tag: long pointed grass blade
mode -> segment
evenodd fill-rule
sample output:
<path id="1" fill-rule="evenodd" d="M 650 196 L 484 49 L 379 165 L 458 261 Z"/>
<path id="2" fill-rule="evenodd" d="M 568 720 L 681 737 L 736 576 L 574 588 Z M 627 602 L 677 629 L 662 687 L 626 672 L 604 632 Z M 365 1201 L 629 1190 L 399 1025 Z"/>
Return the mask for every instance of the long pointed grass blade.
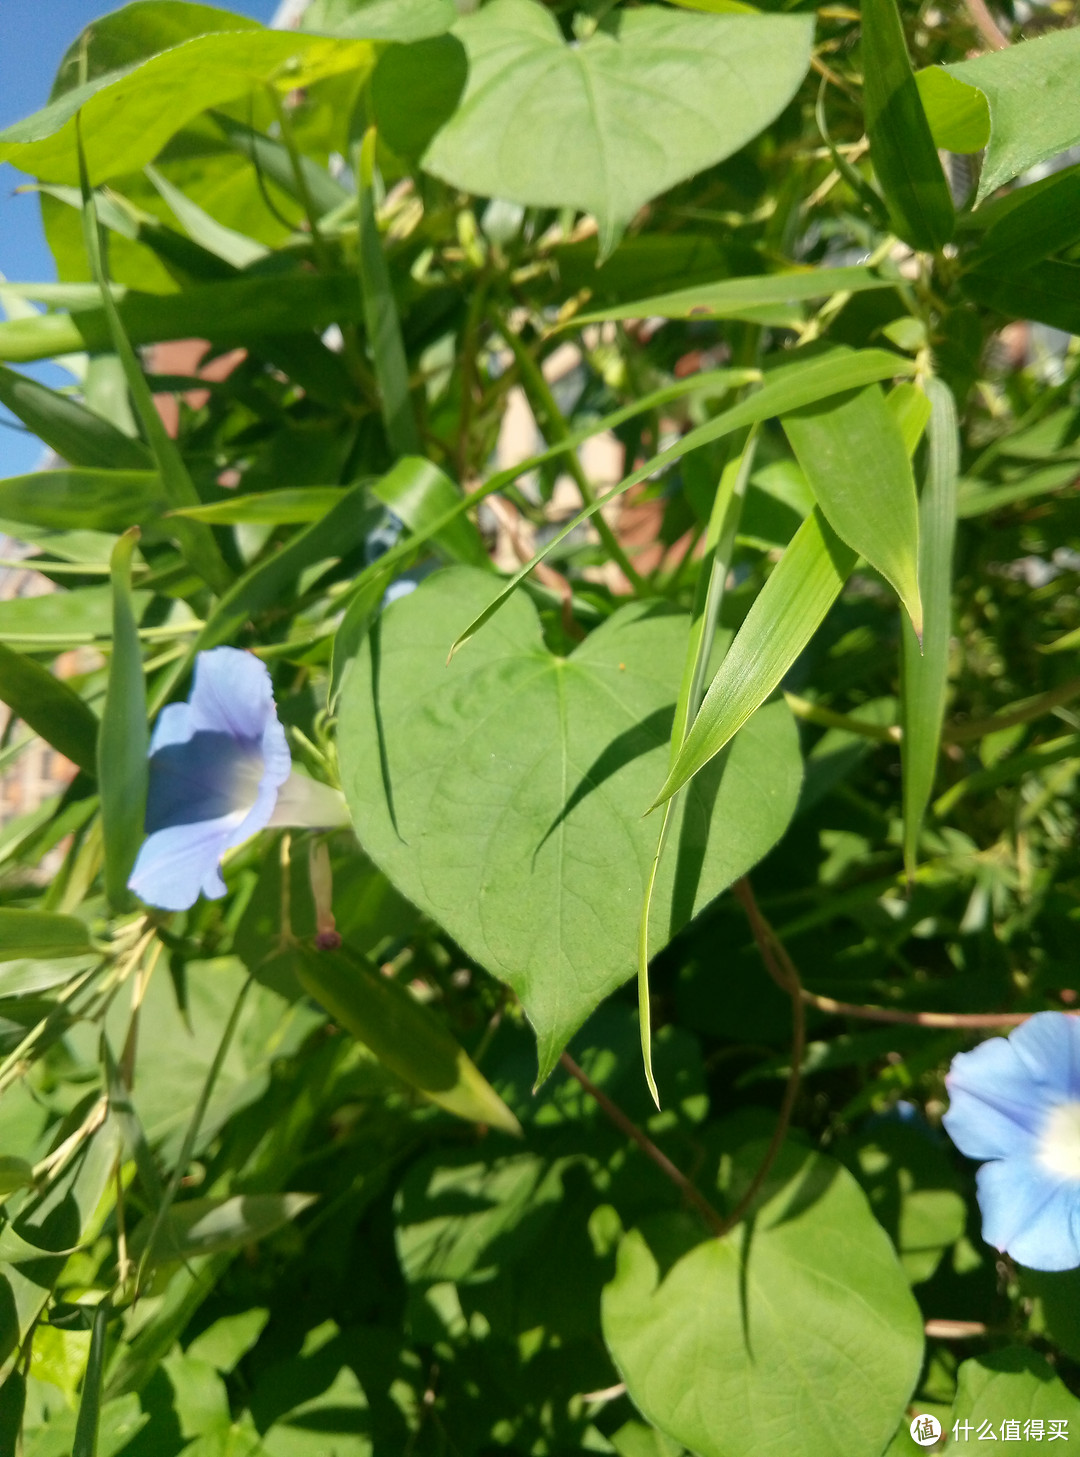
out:
<path id="1" fill-rule="evenodd" d="M 97 1306 L 92 1322 L 90 1347 L 72 1448 L 72 1457 L 97 1457 L 103 1377 L 105 1360 L 106 1331 L 110 1307 L 106 1299 Z"/>
<path id="2" fill-rule="evenodd" d="M 79 167 L 83 201 L 83 232 L 92 275 L 98 287 L 114 350 L 121 362 L 134 407 L 159 470 L 166 495 L 173 507 L 200 505 L 200 499 L 181 455 L 159 415 L 139 361 L 123 327 L 107 278 L 94 194 L 90 188 L 81 136 L 78 132 Z M 205 524 L 176 518 L 175 534 L 189 563 L 208 584 L 220 593 L 232 579 L 210 530 Z"/>
<path id="3" fill-rule="evenodd" d="M 359 218 L 358 260 L 366 328 L 381 400 L 384 423 L 391 449 L 396 456 L 421 455 L 421 444 L 409 391 L 408 367 L 397 307 L 375 214 L 373 185 L 374 179 L 376 132 L 370 127 L 356 153 Z"/>
<path id="4" fill-rule="evenodd" d="M 919 575 L 924 611 L 924 631 L 921 649 L 907 620 L 902 623 L 901 753 L 905 867 L 909 878 L 915 870 L 919 835 L 933 787 L 946 701 L 951 613 L 952 562 L 956 532 L 959 453 L 956 411 L 951 391 L 940 379 L 930 378 L 925 386 L 932 410 L 928 429 L 929 453 L 926 478 L 919 505 L 921 537 Z"/>
<path id="5" fill-rule="evenodd" d="M 710 515 L 688 642 L 684 671 L 672 730 L 670 760 L 673 766 L 685 741 L 688 726 L 698 712 L 702 699 L 708 663 L 715 636 L 747 486 L 756 450 L 757 432 L 754 426 L 744 447 L 725 465 Z M 661 1103 L 652 1065 L 649 984 L 649 922 L 652 898 L 672 816 L 677 802 L 677 794 L 666 802 L 642 907 L 638 939 L 638 982 L 640 1038 L 646 1083 L 658 1109 Z"/>
<path id="6" fill-rule="evenodd" d="M 808 642 L 840 593 L 858 557 L 834 532 L 817 506 L 800 527 L 748 613 L 708 691 L 673 768 L 651 808 L 663 804 L 721 750 L 776 687 Z"/>
<path id="7" fill-rule="evenodd" d="M 656 455 L 605 494 L 571 518 L 528 563 L 520 567 L 490 604 L 460 633 L 450 649 L 450 658 L 497 612 L 521 582 L 567 536 L 609 502 L 698 447 L 711 443 L 737 430 L 850 390 L 914 371 L 914 364 L 875 348 L 856 352 L 838 348 L 773 370 L 760 389 L 740 403 L 687 434 L 669 448 Z"/>
<path id="8" fill-rule="evenodd" d="M 104 839 L 106 893 L 111 904 L 120 910 L 131 901 L 127 885 L 143 835 L 148 778 L 148 730 L 143 662 L 131 590 L 131 563 L 139 532 L 134 526 L 119 539 L 112 553 L 113 641 L 106 694 L 97 744 L 97 768 Z"/>

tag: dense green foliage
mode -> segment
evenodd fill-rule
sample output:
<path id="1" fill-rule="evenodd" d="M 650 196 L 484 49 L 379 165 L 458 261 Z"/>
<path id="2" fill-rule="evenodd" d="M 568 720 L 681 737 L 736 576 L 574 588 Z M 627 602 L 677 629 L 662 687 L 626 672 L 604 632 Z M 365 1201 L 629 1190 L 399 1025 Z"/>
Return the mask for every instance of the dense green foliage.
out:
<path id="1" fill-rule="evenodd" d="M 1080 164 L 1058 165 L 1080 142 L 1080 31 L 1054 10 L 1000 6 L 1001 49 L 982 8 L 680 0 L 314 0 L 295 33 L 180 0 L 136 0 L 73 40 L 45 109 L 0 135 L 0 154 L 35 179 L 60 282 L 0 287 L 0 403 L 57 453 L 50 469 L 0 483 L 0 529 L 29 545 L 55 592 L 0 601 L 1 770 L 43 738 L 73 763 L 66 792 L 0 827 L 0 1450 L 28 1457 L 416 1457 L 603 1452 L 629 1457 L 898 1457 L 916 1411 L 953 1422 L 1080 1422 L 1080 1272 L 1029 1272 L 982 1242 L 973 1171 L 940 1132 L 949 1059 L 1010 1019 L 1077 1003 L 1080 639 Z M 267 663 L 295 767 L 345 796 L 352 826 L 264 831 L 225 857 L 226 896 L 170 913 L 140 904 L 127 887 L 144 832 L 150 735 L 163 707 L 186 696 L 198 654 L 228 644 Z M 17 366 L 55 357 L 72 372 L 71 389 L 46 389 Z M 159 345 L 205 339 L 207 378 Z"/>

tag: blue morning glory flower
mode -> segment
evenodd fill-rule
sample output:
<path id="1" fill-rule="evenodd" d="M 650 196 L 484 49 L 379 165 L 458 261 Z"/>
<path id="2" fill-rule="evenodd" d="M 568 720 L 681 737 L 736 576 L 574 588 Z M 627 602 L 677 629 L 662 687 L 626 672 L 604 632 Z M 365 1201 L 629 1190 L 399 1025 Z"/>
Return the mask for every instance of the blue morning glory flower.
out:
<path id="1" fill-rule="evenodd" d="M 993 1038 L 954 1058 L 947 1081 L 951 1104 L 942 1122 L 956 1146 L 971 1159 L 985 1160 L 977 1175 L 977 1196 L 983 1218 L 983 1235 L 987 1242 L 1033 1270 L 1058 1271 L 1080 1266 L 1080 1020 L 1062 1012 L 1044 1012 L 1031 1017 L 1005 1038 Z"/>
<path id="2" fill-rule="evenodd" d="M 149 784 L 145 824 L 148 837 L 139 852 L 128 886 L 146 903 L 167 910 L 189 909 L 201 893 L 216 899 L 227 891 L 219 869 L 224 854 L 270 824 L 334 825 L 344 821 L 344 803 L 339 793 L 292 771 L 289 748 L 275 709 L 269 672 L 263 663 L 248 652 L 221 646 L 197 655 L 192 692 L 187 703 L 168 704 L 159 716 L 150 745 Z"/>

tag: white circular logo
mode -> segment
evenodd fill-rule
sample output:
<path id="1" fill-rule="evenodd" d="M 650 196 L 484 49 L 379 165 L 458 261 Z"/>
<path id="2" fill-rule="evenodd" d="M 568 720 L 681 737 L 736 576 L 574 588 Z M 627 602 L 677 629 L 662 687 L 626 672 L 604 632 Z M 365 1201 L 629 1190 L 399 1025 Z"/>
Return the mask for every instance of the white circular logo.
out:
<path id="1" fill-rule="evenodd" d="M 918 1414 L 912 1421 L 909 1429 L 911 1437 L 916 1444 L 926 1447 L 933 1445 L 942 1435 L 942 1427 L 937 1418 L 929 1414 Z"/>

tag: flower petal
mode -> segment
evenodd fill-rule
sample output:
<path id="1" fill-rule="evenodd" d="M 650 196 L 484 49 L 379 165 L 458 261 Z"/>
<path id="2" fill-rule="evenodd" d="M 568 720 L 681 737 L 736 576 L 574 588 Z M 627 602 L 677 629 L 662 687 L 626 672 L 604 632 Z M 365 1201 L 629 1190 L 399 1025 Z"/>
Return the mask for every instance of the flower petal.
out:
<path id="1" fill-rule="evenodd" d="M 350 823 L 346 800 L 341 792 L 294 770 L 280 789 L 269 824 L 273 826 L 299 826 L 328 828 Z"/>
<path id="2" fill-rule="evenodd" d="M 996 1159 L 1033 1153 L 1035 1140 L 1049 1110 L 1061 1097 L 1035 1077 L 1010 1040 L 994 1036 L 967 1053 L 956 1055 L 946 1081 L 951 1103 L 942 1121 L 950 1138 L 963 1153 L 976 1160 Z"/>
<path id="3" fill-rule="evenodd" d="M 151 834 L 174 826 L 214 820 L 239 813 L 245 816 L 254 805 L 263 773 L 263 760 L 259 749 L 236 740 L 226 733 L 197 732 L 185 742 L 167 744 L 151 755 L 145 829 Z"/>
<path id="4" fill-rule="evenodd" d="M 1057 1271 L 1080 1266 L 1080 1183 L 1056 1179 L 1030 1159 L 1008 1159 L 983 1165 L 977 1173 L 978 1200 L 983 1217 L 983 1238 L 991 1245 L 1006 1252 L 1023 1265 L 1036 1270 Z"/>
<path id="5" fill-rule="evenodd" d="M 1080 1099 L 1080 1018 L 1061 1012 L 1048 1011 L 1034 1015 L 1010 1033 L 1009 1042 L 1033 1077 L 1056 1093 L 1055 1101 Z"/>
<path id="6" fill-rule="evenodd" d="M 219 647 L 199 654 L 196 661 L 193 687 L 188 701 L 195 729 L 228 734 L 237 739 L 259 744 L 269 723 L 276 718 L 270 674 L 265 665 L 251 653 L 228 647 Z"/>
<path id="7" fill-rule="evenodd" d="M 237 815 L 227 815 L 217 819 L 173 826 L 149 835 L 141 847 L 128 885 L 145 903 L 167 910 L 184 910 L 193 905 L 201 892 L 214 899 L 224 895 L 226 888 L 220 876 L 219 863 L 237 824 Z"/>
<path id="8" fill-rule="evenodd" d="M 191 738 L 194 732 L 191 716 L 191 709 L 189 703 L 173 703 L 165 706 L 157 718 L 150 744 L 149 751 L 151 756 L 162 748 L 185 742 Z"/>

